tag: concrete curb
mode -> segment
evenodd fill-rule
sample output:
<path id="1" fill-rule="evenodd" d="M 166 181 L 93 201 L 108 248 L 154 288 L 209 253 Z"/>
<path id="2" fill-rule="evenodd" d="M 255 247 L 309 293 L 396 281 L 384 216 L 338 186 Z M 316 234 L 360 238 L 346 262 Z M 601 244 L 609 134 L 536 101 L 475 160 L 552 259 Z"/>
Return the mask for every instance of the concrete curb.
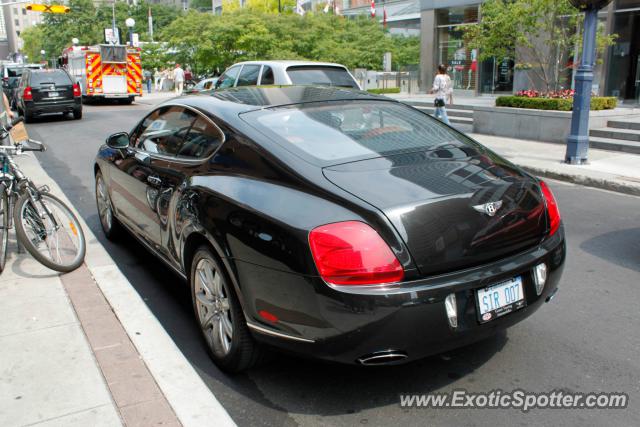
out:
<path id="1" fill-rule="evenodd" d="M 87 250 L 85 262 L 91 274 L 154 378 L 182 425 L 186 427 L 194 427 L 215 425 L 223 427 L 236 425 L 229 415 L 200 377 L 124 275 L 120 271 L 114 261 L 103 247 L 55 181 L 49 176 L 32 153 L 16 159 L 25 173 L 38 185 L 47 184 L 53 193 L 59 197 L 74 210 L 83 228 L 87 242 Z"/>
<path id="2" fill-rule="evenodd" d="M 610 180 L 593 178 L 582 175 L 577 175 L 567 174 L 542 168 L 519 165 L 518 166 L 534 175 L 548 178 L 572 183 L 584 186 L 602 189 L 615 192 L 637 196 L 640 196 L 640 182 L 638 185 L 628 184 L 624 182 L 617 182 Z"/>

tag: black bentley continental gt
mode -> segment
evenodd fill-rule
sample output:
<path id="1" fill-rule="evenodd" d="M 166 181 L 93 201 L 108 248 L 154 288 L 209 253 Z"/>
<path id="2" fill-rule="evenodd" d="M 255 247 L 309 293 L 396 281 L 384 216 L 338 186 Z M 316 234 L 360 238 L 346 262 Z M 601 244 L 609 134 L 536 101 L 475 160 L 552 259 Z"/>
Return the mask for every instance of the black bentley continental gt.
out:
<path id="1" fill-rule="evenodd" d="M 339 88 L 290 86 L 286 87 L 245 87 L 174 99 L 155 108 L 130 131 L 111 135 L 98 152 L 95 167 L 97 205 L 104 233 L 111 239 L 125 229 L 186 280 L 191 289 L 195 314 L 214 362 L 229 372 L 251 367 L 269 346 L 326 360 L 366 365 L 406 362 L 481 340 L 526 318 L 556 295 L 566 254 L 564 230 L 556 201 L 548 186 L 461 133 L 418 110 L 387 98 Z"/>

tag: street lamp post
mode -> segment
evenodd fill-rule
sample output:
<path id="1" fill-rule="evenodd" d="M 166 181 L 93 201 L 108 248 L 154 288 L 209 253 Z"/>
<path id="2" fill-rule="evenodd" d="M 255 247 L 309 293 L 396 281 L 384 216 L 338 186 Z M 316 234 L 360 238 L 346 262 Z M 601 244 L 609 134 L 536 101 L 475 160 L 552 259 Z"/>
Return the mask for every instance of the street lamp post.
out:
<path id="1" fill-rule="evenodd" d="M 129 43 L 132 48 L 133 46 L 133 29 L 135 25 L 135 20 L 132 18 L 127 18 L 125 21 L 125 23 L 128 29 L 129 33 Z"/>
<path id="2" fill-rule="evenodd" d="M 573 6 L 585 12 L 583 46 L 580 64 L 575 75 L 575 92 L 573 102 L 573 108 L 570 133 L 567 140 L 567 147 L 565 157 L 565 162 L 571 164 L 586 164 L 588 159 L 589 137 L 589 118 L 594 65 L 596 57 L 597 14 L 599 10 L 607 5 L 612 0 L 570 0 Z"/>

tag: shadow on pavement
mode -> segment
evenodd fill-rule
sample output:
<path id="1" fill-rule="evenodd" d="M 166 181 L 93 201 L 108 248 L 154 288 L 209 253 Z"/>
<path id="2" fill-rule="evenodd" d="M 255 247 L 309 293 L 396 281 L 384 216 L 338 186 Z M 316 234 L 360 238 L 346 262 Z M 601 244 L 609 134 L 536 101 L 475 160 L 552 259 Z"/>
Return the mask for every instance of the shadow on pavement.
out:
<path id="1" fill-rule="evenodd" d="M 581 249 L 590 254 L 620 266 L 631 269 L 636 271 L 640 271 L 640 228 L 631 228 L 633 229 L 619 230 L 605 233 L 585 241 L 580 246 Z M 636 247 L 635 251 L 628 248 Z"/>

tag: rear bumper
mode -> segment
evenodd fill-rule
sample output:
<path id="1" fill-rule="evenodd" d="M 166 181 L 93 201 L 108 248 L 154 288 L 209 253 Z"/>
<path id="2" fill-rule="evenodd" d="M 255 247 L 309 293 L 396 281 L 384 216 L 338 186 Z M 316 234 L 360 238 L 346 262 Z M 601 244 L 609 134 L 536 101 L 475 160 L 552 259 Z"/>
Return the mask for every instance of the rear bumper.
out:
<path id="1" fill-rule="evenodd" d="M 35 115 L 54 113 L 63 113 L 72 112 L 75 110 L 81 109 L 81 99 L 78 97 L 71 100 L 66 100 L 51 102 L 35 102 L 33 101 L 25 103 L 25 108 L 30 114 Z"/>
<path id="2" fill-rule="evenodd" d="M 566 250 L 563 229 L 534 249 L 485 266 L 404 284 L 401 289 L 391 290 L 387 293 L 369 294 L 351 294 L 332 289 L 318 278 L 287 279 L 275 273 L 262 273 L 257 276 L 264 291 L 258 291 L 259 295 L 246 295 L 253 292 L 253 286 L 243 286 L 245 309 L 250 326 L 257 339 L 283 349 L 317 358 L 344 363 L 357 363 L 363 357 L 391 352 L 402 355 L 402 359 L 388 358 L 395 363 L 411 361 L 469 344 L 484 339 L 525 319 L 537 310 L 557 292 L 563 269 Z M 522 276 L 526 303 L 525 307 L 483 324 L 479 324 L 475 291 L 516 276 Z M 546 262 L 549 268 L 547 283 L 539 297 L 536 293 L 531 269 L 541 262 Z M 444 299 L 452 292 L 457 296 L 458 327 L 451 327 L 446 314 Z M 256 313 L 265 309 L 280 319 L 276 324 L 268 324 Z M 289 296 L 289 300 L 282 300 L 283 295 Z M 241 266 L 239 273 L 247 266 Z"/>

